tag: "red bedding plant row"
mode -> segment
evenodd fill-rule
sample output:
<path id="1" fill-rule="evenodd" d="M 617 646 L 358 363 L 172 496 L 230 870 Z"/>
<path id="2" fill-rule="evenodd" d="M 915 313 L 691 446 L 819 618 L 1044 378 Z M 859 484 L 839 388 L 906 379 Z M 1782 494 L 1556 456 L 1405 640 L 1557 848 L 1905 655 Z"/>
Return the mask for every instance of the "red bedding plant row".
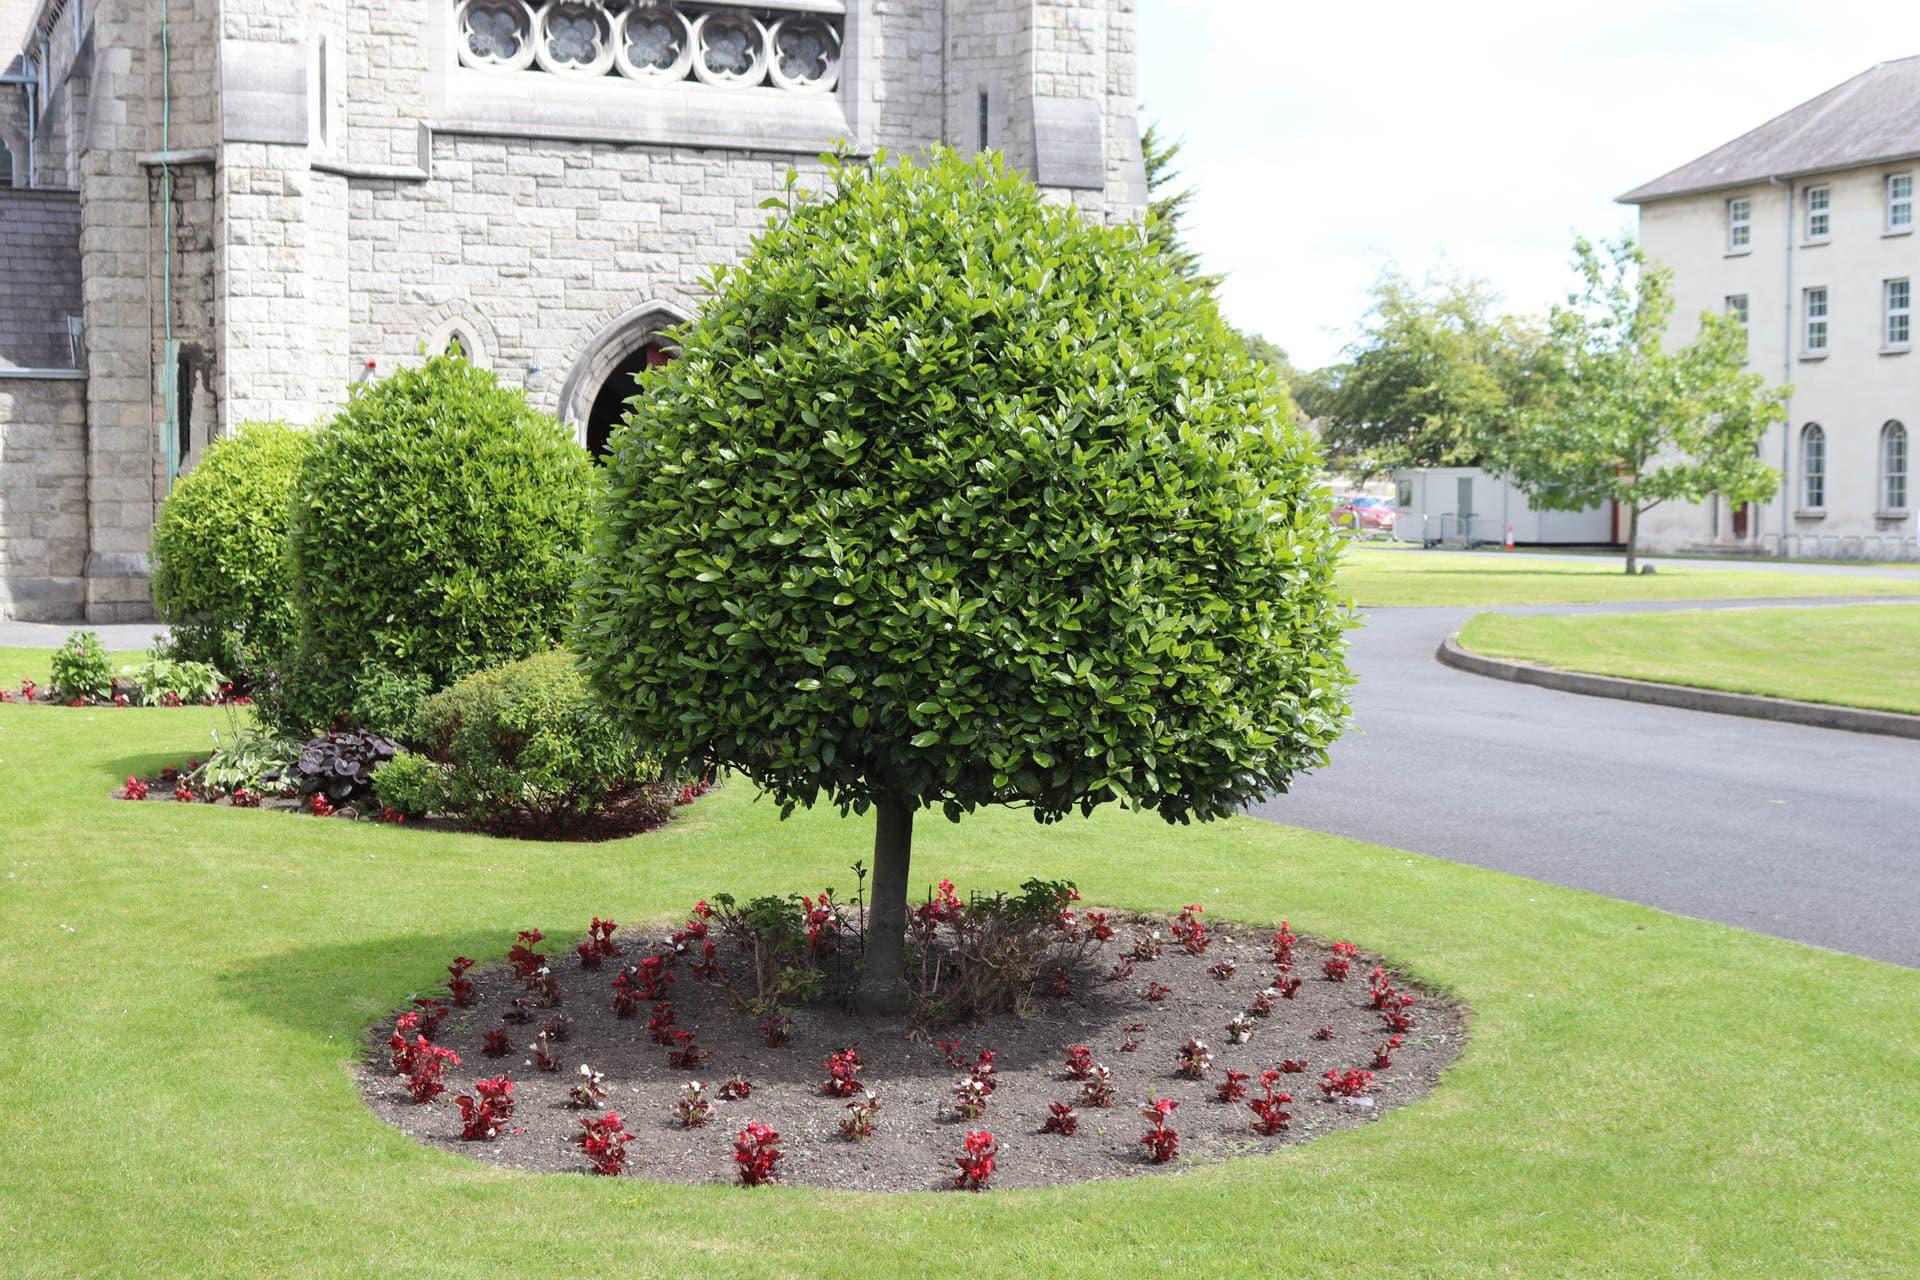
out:
<path id="1" fill-rule="evenodd" d="M 1031 952 L 1026 1016 L 970 1023 L 994 1048 L 902 1035 L 914 1025 L 864 1022 L 843 1011 L 836 991 L 771 969 L 772 1001 L 760 996 L 766 934 L 745 926 L 739 905 L 699 903 L 681 926 L 644 938 L 596 915 L 579 943 L 547 954 L 540 929 L 523 930 L 499 967 L 455 957 L 444 993 L 421 997 L 394 1022 L 384 1071 L 368 1066 L 362 1089 L 377 1111 L 430 1141 L 451 1141 L 508 1166 L 706 1182 L 722 1175 L 749 1187 L 783 1180 L 871 1189 L 923 1188 L 942 1148 L 953 1153 L 938 1184 L 968 1190 L 1107 1177 L 1254 1151 L 1245 1134 L 1287 1143 L 1370 1118 L 1431 1089 L 1461 1040 L 1459 1011 L 1401 990 L 1383 963 L 1371 963 L 1366 1000 L 1347 994 L 1358 947 L 1301 942 L 1284 922 L 1270 941 L 1248 942 L 1189 905 L 1170 922 L 1067 908 L 1047 928 L 1069 933 L 1095 918 L 1104 937 L 1075 941 L 1075 963 L 1063 966 L 1071 996 L 1048 998 L 1058 976 L 1049 954 Z M 794 896 L 787 958 L 858 947 L 858 913 L 827 894 Z M 487 1071 L 456 1091 L 457 1120 L 443 1130 L 402 1113 L 436 1104 L 467 1055 L 488 1059 Z M 1168 980 L 1141 986 L 1099 979 L 1098 949 L 1124 933 L 1128 958 Z M 1106 1121 L 1087 1126 L 1083 1112 L 1106 1113 L 1132 1096 L 1147 1124 L 1131 1137 Z M 1320 1070 L 1318 1107 L 1303 1113 L 1283 1078 Z M 967 906 L 944 881 L 920 917 L 966 916 Z M 1191 1029 L 1196 1015 L 1227 1029 L 1218 1049 Z M 1051 1144 L 1006 1146 L 1007 1124 Z M 1093 1046 L 1104 1040 L 1129 1057 L 1103 1063 Z M 1315 984 L 1288 983 L 1298 965 L 1321 975 Z M 914 954 L 908 962 L 938 969 L 947 961 Z M 785 1036 L 764 1033 L 771 1018 L 784 1020 Z M 1058 1030 L 1078 1032 L 1060 1049 Z"/>

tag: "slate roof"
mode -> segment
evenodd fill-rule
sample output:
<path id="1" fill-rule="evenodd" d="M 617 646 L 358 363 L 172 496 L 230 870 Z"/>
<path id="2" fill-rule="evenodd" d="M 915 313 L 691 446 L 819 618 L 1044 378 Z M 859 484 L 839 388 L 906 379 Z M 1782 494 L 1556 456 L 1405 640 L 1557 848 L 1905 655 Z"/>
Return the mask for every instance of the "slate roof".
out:
<path id="1" fill-rule="evenodd" d="M 1617 198 L 1623 203 L 1637 204 L 1678 195 L 1743 185 L 1772 178 L 1837 170 L 1920 155 L 1920 55 L 1883 62 L 1704 155 Z"/>
<path id="2" fill-rule="evenodd" d="M 0 188 L 0 367 L 71 368 L 75 365 L 67 317 L 81 315 L 80 207 L 78 193 L 52 190 Z"/>

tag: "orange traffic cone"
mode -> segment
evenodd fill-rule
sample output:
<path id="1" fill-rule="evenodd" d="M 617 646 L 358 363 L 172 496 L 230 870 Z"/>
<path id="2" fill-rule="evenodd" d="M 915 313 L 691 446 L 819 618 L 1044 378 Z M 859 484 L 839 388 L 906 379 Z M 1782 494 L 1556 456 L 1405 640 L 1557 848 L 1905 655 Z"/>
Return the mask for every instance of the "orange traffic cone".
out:
<path id="1" fill-rule="evenodd" d="M 1508 524 L 1506 532 L 1505 550 L 1512 551 L 1515 547 L 1513 526 Z"/>

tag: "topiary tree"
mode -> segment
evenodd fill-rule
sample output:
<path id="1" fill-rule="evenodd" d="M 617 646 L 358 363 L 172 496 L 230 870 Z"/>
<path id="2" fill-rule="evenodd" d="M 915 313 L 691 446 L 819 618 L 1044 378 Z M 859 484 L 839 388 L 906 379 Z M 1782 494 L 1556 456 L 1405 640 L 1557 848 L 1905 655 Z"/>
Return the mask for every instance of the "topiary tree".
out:
<path id="1" fill-rule="evenodd" d="M 586 542 L 598 480 L 588 454 L 552 416 L 532 410 L 519 390 L 501 387 L 492 374 L 450 354 L 396 373 L 355 396 L 319 435 L 293 497 L 289 544 L 292 592 L 299 628 L 298 658 L 284 671 L 284 706 L 278 717 L 288 730 L 321 726 L 371 703 L 396 722 L 405 722 L 405 709 L 391 705 L 399 690 L 433 693 L 464 675 L 551 648 L 557 643 L 571 614 L 572 586 Z"/>
<path id="2" fill-rule="evenodd" d="M 173 654 L 185 660 L 210 663 L 233 679 L 248 679 L 276 661 L 295 631 L 295 617 L 288 591 L 286 544 L 291 496 L 314 435 L 281 422 L 245 423 L 210 445 L 197 465 L 178 482 L 160 510 L 153 537 L 152 589 L 157 610 L 170 629 Z"/>
<path id="3" fill-rule="evenodd" d="M 1318 461 L 1271 374 L 1255 365 L 1209 301 L 1132 227 L 1093 227 L 987 157 L 970 162 L 941 150 L 925 165 L 830 165 L 831 192 L 768 229 L 739 267 L 715 274 L 712 301 L 679 335 L 680 359 L 649 374 L 611 445 L 609 481 L 574 640 L 601 690 L 644 740 L 748 774 L 789 812 L 825 797 L 845 811 L 876 811 L 874 898 L 858 1003 L 868 1012 L 898 1011 L 912 828 L 918 809 L 938 805 L 951 820 L 983 804 L 1027 805 L 1043 823 L 1114 801 L 1180 821 L 1228 816 L 1324 759 L 1346 716 L 1345 613 L 1332 585 L 1337 549 L 1317 486 Z"/>

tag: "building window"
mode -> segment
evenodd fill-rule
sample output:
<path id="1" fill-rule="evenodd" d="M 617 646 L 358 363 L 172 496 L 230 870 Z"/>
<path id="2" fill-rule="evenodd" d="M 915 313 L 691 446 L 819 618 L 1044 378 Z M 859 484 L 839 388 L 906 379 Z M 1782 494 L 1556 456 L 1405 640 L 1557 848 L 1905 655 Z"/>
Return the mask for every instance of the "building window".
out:
<path id="1" fill-rule="evenodd" d="M 1886 223 L 1888 231 L 1910 231 L 1913 225 L 1913 173 L 1890 174 L 1886 181 Z"/>
<path id="2" fill-rule="evenodd" d="M 1809 354 L 1824 354 L 1828 348 L 1828 292 L 1825 287 L 1805 289 L 1803 297 L 1804 326 L 1803 351 Z"/>
<path id="3" fill-rule="evenodd" d="M 1826 241 L 1830 234 L 1830 201 L 1831 189 L 1827 186 L 1809 187 L 1806 192 L 1806 206 L 1805 239 L 1811 242 Z"/>
<path id="4" fill-rule="evenodd" d="M 741 7 L 663 0 L 616 7 L 589 0 L 459 0 L 454 21 L 460 62 L 469 68 L 540 72 L 572 78 L 616 77 L 655 85 L 691 81 L 728 89 L 766 87 L 793 92 L 830 92 L 839 83 L 844 7 L 830 0 L 779 0 Z"/>
<path id="5" fill-rule="evenodd" d="M 1825 433 L 1821 426 L 1809 423 L 1803 428 L 1801 442 L 1802 508 L 1809 510 L 1820 510 L 1824 508 L 1825 485 Z"/>
<path id="6" fill-rule="evenodd" d="M 14 186 L 13 154 L 4 139 L 0 139 L 0 188 L 10 188 Z"/>
<path id="7" fill-rule="evenodd" d="M 1884 345 L 1888 348 L 1905 348 L 1910 344 L 1910 321 L 1911 292 L 1909 279 L 1899 278 L 1883 281 L 1884 315 Z"/>
<path id="8" fill-rule="evenodd" d="M 1728 295 L 1725 299 L 1725 312 L 1737 322 L 1743 330 L 1749 328 L 1749 301 L 1747 295 Z"/>
<path id="9" fill-rule="evenodd" d="M 1881 505 L 1882 511 L 1893 512 L 1904 511 L 1908 504 L 1909 445 L 1907 430 L 1899 421 L 1889 421 L 1883 427 L 1881 434 L 1881 466 L 1882 472 Z"/>
<path id="10" fill-rule="evenodd" d="M 1749 248 L 1751 243 L 1751 198 L 1740 197 L 1727 200 L 1728 244 L 1730 250 L 1737 251 Z"/>

